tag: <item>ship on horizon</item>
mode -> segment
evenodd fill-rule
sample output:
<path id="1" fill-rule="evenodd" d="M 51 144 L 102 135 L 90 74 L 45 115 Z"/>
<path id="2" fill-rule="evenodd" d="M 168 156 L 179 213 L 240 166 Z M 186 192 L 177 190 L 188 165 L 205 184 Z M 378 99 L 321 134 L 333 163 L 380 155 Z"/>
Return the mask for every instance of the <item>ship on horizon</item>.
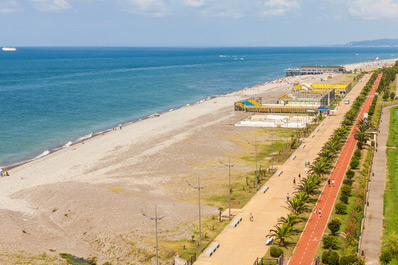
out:
<path id="1" fill-rule="evenodd" d="M 18 50 L 14 47 L 4 47 L 3 46 L 2 51 L 15 51 Z"/>

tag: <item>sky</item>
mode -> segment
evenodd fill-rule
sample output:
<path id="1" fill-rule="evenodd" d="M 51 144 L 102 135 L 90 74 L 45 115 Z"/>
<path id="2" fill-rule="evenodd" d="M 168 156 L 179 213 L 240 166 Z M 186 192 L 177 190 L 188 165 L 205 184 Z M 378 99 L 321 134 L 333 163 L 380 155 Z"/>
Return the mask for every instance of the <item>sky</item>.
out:
<path id="1" fill-rule="evenodd" d="M 0 46 L 175 46 L 198 47 L 235 46 L 306 46 L 344 44 L 351 41 L 368 40 L 384 38 L 398 38 L 398 0 L 0 0 Z"/>

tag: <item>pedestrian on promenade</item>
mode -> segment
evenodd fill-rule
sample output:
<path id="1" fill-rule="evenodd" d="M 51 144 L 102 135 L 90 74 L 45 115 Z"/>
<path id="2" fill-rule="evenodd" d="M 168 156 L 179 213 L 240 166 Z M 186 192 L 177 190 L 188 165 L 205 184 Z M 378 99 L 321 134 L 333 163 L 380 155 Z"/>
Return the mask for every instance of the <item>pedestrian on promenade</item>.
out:
<path id="1" fill-rule="evenodd" d="M 253 222 L 254 218 L 252 214 L 253 213 L 250 213 L 249 218 L 250 221 Z"/>
<path id="2" fill-rule="evenodd" d="M 316 214 L 317 212 L 317 210 L 316 205 L 313 210 L 313 213 Z"/>
<path id="3" fill-rule="evenodd" d="M 323 217 L 322 216 L 322 212 L 320 208 L 318 212 L 319 214 L 319 218 Z"/>
<path id="4" fill-rule="evenodd" d="M 296 180 L 294 176 L 293 181 L 294 186 L 296 184 Z"/>
<path id="5" fill-rule="evenodd" d="M 310 161 L 307 162 L 308 166 L 310 166 Z"/>
<path id="6" fill-rule="evenodd" d="M 331 182 L 329 177 L 328 181 L 328 185 L 330 188 L 330 182 Z"/>
<path id="7" fill-rule="evenodd" d="M 287 193 L 286 196 L 287 201 L 289 201 L 290 197 L 289 193 Z"/>
<path id="8" fill-rule="evenodd" d="M 305 161 L 304 165 L 305 163 L 305 168 L 307 166 L 307 162 Z"/>
<path id="9" fill-rule="evenodd" d="M 299 182 L 301 181 L 301 174 L 300 173 L 298 174 Z"/>
<path id="10" fill-rule="evenodd" d="M 333 188 L 334 186 L 335 180 L 333 178 L 332 183 Z"/>

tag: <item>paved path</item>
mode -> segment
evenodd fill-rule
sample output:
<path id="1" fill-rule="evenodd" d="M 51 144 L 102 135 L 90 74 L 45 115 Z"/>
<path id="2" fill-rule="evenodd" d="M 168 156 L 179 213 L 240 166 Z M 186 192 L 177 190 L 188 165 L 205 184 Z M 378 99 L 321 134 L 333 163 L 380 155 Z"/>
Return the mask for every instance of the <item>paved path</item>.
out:
<path id="1" fill-rule="evenodd" d="M 195 263 L 195 265 L 215 264 L 220 265 L 226 264 L 231 265 L 252 265 L 256 258 L 264 255 L 269 247 L 265 245 L 266 236 L 271 228 L 277 223 L 277 219 L 288 214 L 288 210 L 282 207 L 286 205 L 286 193 L 294 193 L 293 176 L 298 181 L 298 174 L 305 176 L 304 161 L 313 161 L 324 144 L 336 128 L 340 127 L 340 124 L 351 105 L 342 104 L 338 109 L 336 115 L 326 119 L 323 124 L 319 125 L 312 135 L 306 139 L 305 147 L 301 146 L 293 153 L 297 157 L 293 160 L 289 159 L 277 170 L 283 170 L 283 174 L 279 177 L 274 175 L 265 185 L 270 187 L 268 191 L 264 194 L 257 192 L 246 206 L 241 209 L 237 216 L 243 218 L 242 222 L 235 228 L 227 226 L 214 241 L 221 245 L 216 252 L 210 257 L 206 257 L 202 254 Z M 370 78 L 370 74 L 368 74 L 354 87 L 347 97 L 352 102 L 357 97 L 364 86 Z M 254 216 L 254 221 L 250 222 L 248 217 L 251 212 Z"/>
<path id="2" fill-rule="evenodd" d="M 315 254 L 321 240 L 336 199 L 346 171 L 348 167 L 351 157 L 355 149 L 357 141 L 354 138 L 354 131 L 357 126 L 353 126 L 352 130 L 332 171 L 330 177 L 331 180 L 335 180 L 335 185 L 330 187 L 326 184 L 315 207 L 322 210 L 322 217 L 318 214 L 312 214 L 308 221 L 291 258 L 288 264 L 295 265 L 301 265 L 299 264 L 308 265 L 312 263 Z M 380 74 L 375 82 L 375 83 L 355 123 L 364 116 L 364 113 L 368 111 L 381 78 Z"/>
<path id="3" fill-rule="evenodd" d="M 375 265 L 379 264 L 379 256 L 381 252 L 381 242 L 383 223 L 383 209 L 386 172 L 387 165 L 386 164 L 386 147 L 388 135 L 390 112 L 390 108 L 395 106 L 390 106 L 383 109 L 382 115 L 380 120 L 379 129 L 380 132 L 377 137 L 377 151 L 374 156 L 371 180 L 369 184 L 369 189 L 368 199 L 369 205 L 366 210 L 363 235 L 361 243 L 361 249 L 360 254 L 363 250 L 365 254 L 365 261 L 367 265 Z"/>

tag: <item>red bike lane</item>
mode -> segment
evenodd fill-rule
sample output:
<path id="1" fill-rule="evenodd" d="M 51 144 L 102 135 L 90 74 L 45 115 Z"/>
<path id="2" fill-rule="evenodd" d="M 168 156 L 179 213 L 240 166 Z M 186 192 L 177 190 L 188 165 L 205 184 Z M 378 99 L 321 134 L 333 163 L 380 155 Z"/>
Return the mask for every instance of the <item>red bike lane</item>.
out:
<path id="1" fill-rule="evenodd" d="M 353 153 L 355 149 L 357 141 L 354 139 L 355 129 L 357 129 L 356 123 L 367 113 L 372 102 L 375 92 L 379 85 L 382 75 L 383 74 L 379 74 L 375 82 L 355 123 L 336 163 L 330 175 L 331 182 L 330 187 L 326 183 L 316 205 L 317 213 L 312 213 L 308 221 L 290 260 L 288 264 L 291 265 L 311 265 L 319 244 L 320 243 L 329 218 L 332 212 L 334 204 Z M 318 214 L 320 209 L 323 214 Z M 334 185 L 332 185 L 332 180 L 334 180 Z"/>

